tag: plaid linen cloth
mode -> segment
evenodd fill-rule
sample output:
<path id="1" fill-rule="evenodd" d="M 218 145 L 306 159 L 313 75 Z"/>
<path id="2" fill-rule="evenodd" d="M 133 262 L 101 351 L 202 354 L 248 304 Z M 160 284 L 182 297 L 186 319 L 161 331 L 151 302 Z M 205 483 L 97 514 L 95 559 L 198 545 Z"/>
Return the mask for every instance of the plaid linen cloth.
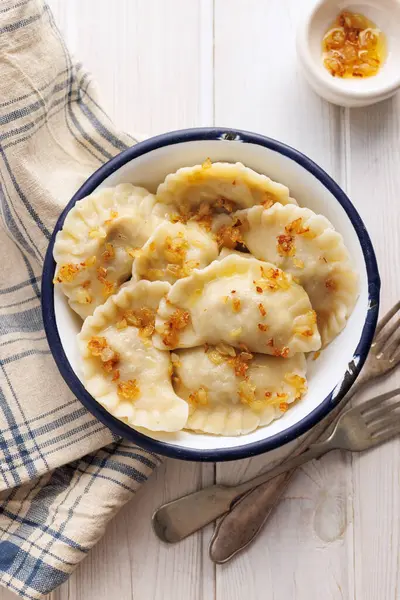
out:
<path id="1" fill-rule="evenodd" d="M 0 402 L 0 583 L 25 598 L 41 598 L 63 582 L 103 534 L 107 523 L 130 498 L 159 462 L 158 457 L 114 436 L 75 399 L 58 373 L 45 338 L 40 309 L 40 284 L 43 259 L 54 224 L 63 207 L 86 178 L 105 161 L 135 143 L 135 139 L 116 132 L 98 103 L 92 80 L 70 57 L 47 5 L 40 0 L 1 0 L 0 5 Z"/>

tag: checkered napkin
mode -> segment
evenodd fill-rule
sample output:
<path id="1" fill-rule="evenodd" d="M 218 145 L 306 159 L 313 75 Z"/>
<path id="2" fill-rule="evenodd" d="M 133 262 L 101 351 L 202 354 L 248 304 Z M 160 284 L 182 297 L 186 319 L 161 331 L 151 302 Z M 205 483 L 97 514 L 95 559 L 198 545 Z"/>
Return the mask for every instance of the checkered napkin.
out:
<path id="1" fill-rule="evenodd" d="M 86 178 L 105 161 L 135 143 L 135 139 L 116 132 L 98 102 L 92 79 L 70 57 L 47 5 L 40 0 L 1 0 L 0 6 L 0 373 L 0 583 L 25 598 L 41 598 L 63 582 L 103 534 L 107 523 L 145 480 L 159 461 L 158 457 L 114 436 L 75 399 L 58 373 L 45 338 L 40 307 L 40 283 L 43 259 L 54 224 L 63 207 Z"/>

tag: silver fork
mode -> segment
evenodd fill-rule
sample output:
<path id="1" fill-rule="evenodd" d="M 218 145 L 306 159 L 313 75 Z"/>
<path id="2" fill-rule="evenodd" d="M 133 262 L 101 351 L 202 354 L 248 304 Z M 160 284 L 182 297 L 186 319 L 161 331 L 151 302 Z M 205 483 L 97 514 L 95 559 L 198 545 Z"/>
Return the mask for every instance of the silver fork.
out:
<path id="1" fill-rule="evenodd" d="M 235 498 L 289 470 L 296 468 L 333 450 L 338 449 L 356 452 L 367 450 L 383 443 L 400 433 L 400 388 L 393 391 L 373 398 L 367 402 L 350 409 L 341 415 L 331 435 L 326 440 L 312 444 L 308 450 L 297 456 L 290 458 L 282 464 L 267 472 L 233 487 L 227 486 L 215 485 L 185 496 L 161 507 L 155 514 L 153 518 L 153 524 L 158 535 L 166 541 L 176 541 L 177 536 L 182 540 L 182 533 L 186 530 L 181 526 L 188 522 L 192 533 L 192 524 L 196 522 L 195 511 L 204 506 L 204 502 L 208 503 L 210 510 L 208 514 L 209 522 L 227 511 Z M 398 398 L 395 402 L 389 403 L 394 398 Z M 206 524 L 202 519 L 201 526 Z"/>
<path id="2" fill-rule="evenodd" d="M 269 473 L 260 476 L 244 489 L 240 485 L 235 487 L 221 486 L 213 486 L 162 506 L 153 514 L 153 526 L 156 533 L 162 540 L 171 543 L 179 541 L 230 510 L 232 511 L 221 521 L 214 534 L 210 550 L 210 557 L 217 562 L 225 562 L 252 541 L 269 515 L 273 506 L 286 486 L 294 469 L 287 473 L 286 461 L 280 468 L 281 477 L 268 484 L 264 484 Z M 399 301 L 379 323 L 369 357 L 359 378 L 351 390 L 325 419 L 313 429 L 295 452 L 295 458 L 312 443 L 332 432 L 336 420 L 345 405 L 358 390 L 369 381 L 392 370 L 400 361 L 398 349 L 400 338 L 400 319 L 393 325 L 388 324 L 400 308 Z M 236 511 L 240 516 L 241 503 L 245 504 L 254 495 L 264 489 L 268 491 L 268 486 L 272 486 L 277 482 L 269 497 L 270 503 L 261 514 L 261 518 L 257 518 L 257 525 L 246 529 L 246 535 L 237 535 L 243 532 L 242 524 L 245 518 L 239 522 L 239 532 L 232 517 Z M 245 498 L 241 498 L 232 506 L 233 502 L 247 491 Z M 223 528 L 224 522 L 232 526 Z M 233 536 L 227 543 L 226 537 Z M 251 489 L 256 485 L 260 486 L 255 490 Z M 254 511 L 249 516 L 254 517 Z M 184 510 L 186 505 L 189 510 Z"/>

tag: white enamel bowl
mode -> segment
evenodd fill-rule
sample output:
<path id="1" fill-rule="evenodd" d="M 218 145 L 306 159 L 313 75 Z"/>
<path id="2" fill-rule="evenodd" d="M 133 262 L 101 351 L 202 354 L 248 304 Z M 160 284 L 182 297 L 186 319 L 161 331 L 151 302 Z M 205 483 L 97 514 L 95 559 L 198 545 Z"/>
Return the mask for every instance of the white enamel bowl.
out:
<path id="1" fill-rule="evenodd" d="M 50 347 L 60 371 L 72 391 L 95 416 L 117 434 L 155 452 L 172 457 L 193 460 L 230 460 L 252 456 L 278 447 L 304 433 L 328 413 L 354 382 L 369 351 L 376 324 L 379 305 L 380 281 L 375 256 L 369 237 L 357 212 L 345 194 L 325 172 L 308 158 L 295 150 L 278 142 L 256 134 L 233 130 L 211 128 L 179 131 L 152 138 L 125 151 L 100 168 L 73 197 L 58 220 L 45 260 L 42 289 L 43 318 Z M 270 425 L 240 437 L 222 437 L 183 431 L 175 434 L 159 433 L 133 429 L 109 414 L 91 397 L 82 384 L 76 338 L 80 328 L 80 321 L 69 307 L 65 297 L 52 283 L 55 267 L 52 254 L 55 235 L 62 226 L 66 215 L 76 202 L 99 188 L 125 182 L 142 185 L 154 192 L 166 175 L 182 167 L 202 163 L 208 156 L 213 161 L 240 162 L 285 184 L 300 204 L 326 216 L 343 236 L 357 269 L 360 279 L 360 297 L 344 331 L 322 353 L 316 361 L 309 359 L 308 377 L 309 389 L 305 397 L 281 418 Z"/>

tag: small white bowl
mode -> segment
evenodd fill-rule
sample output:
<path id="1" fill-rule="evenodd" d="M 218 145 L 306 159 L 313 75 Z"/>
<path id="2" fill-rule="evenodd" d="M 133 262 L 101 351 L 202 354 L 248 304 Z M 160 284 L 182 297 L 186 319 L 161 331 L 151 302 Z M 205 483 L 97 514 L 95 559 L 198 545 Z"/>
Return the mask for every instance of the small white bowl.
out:
<path id="1" fill-rule="evenodd" d="M 380 282 L 375 256 L 368 234 L 356 210 L 342 190 L 322 169 L 301 153 L 279 142 L 257 134 L 236 130 L 210 128 L 178 131 L 152 138 L 129 149 L 112 159 L 91 176 L 71 200 L 57 222 L 46 256 L 42 281 L 42 313 L 49 345 L 61 373 L 72 391 L 93 414 L 117 434 L 155 452 L 176 458 L 195 460 L 229 460 L 248 457 L 276 448 L 302 435 L 328 413 L 353 384 L 368 354 L 374 333 L 378 313 Z M 317 360 L 308 359 L 308 394 L 279 419 L 246 435 L 236 437 L 218 436 L 181 431 L 174 434 L 133 429 L 107 412 L 84 388 L 76 337 L 80 330 L 81 324 L 68 305 L 67 299 L 53 283 L 55 268 L 53 249 L 56 234 L 62 227 L 66 216 L 77 201 L 99 188 L 127 182 L 143 186 L 154 192 L 167 175 L 181 167 L 203 163 L 208 156 L 213 161 L 240 162 L 288 186 L 292 194 L 300 204 L 326 216 L 343 236 L 359 275 L 360 283 L 360 296 L 344 331 L 325 349 Z"/>
<path id="2" fill-rule="evenodd" d="M 346 107 L 360 107 L 370 105 L 386 99 L 394 95 L 400 87 L 400 2 L 396 0 L 360 0 L 355 2 L 339 0 L 320 0 L 311 12 L 305 14 L 298 29 L 297 38 L 297 54 L 307 80 L 316 93 L 332 103 Z M 362 14 L 374 22 L 377 26 L 386 36 L 388 54 L 385 62 L 376 76 L 359 79 L 333 77 L 323 65 L 322 56 L 322 42 L 324 35 L 339 13 L 344 9 Z"/>

